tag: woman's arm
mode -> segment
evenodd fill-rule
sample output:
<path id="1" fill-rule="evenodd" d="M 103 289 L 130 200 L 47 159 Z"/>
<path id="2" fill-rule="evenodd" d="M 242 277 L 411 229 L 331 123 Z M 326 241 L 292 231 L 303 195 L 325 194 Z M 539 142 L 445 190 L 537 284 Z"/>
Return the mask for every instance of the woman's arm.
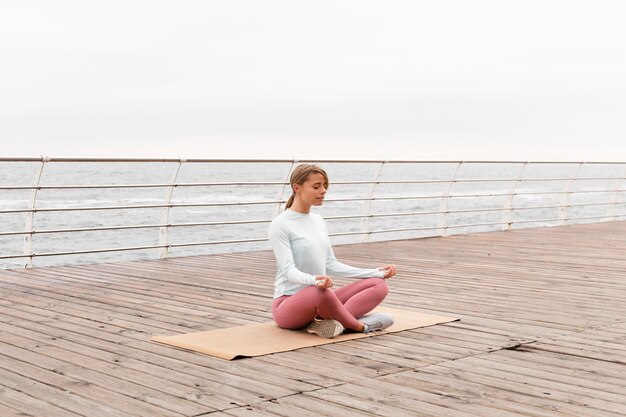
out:
<path id="1" fill-rule="evenodd" d="M 322 220 L 326 234 L 326 244 L 327 248 L 326 261 L 326 266 L 327 274 L 339 277 L 364 278 L 389 278 L 395 274 L 395 265 L 387 265 L 382 267 L 370 269 L 357 268 L 340 262 L 335 257 L 326 228 L 326 223 Z"/>
<path id="2" fill-rule="evenodd" d="M 378 269 L 379 268 L 368 269 L 358 268 L 339 262 L 336 258 L 329 242 L 328 241 L 327 252 L 327 259 L 326 266 L 327 274 L 338 277 L 365 278 L 382 278 L 385 276 L 385 272 Z"/>
<path id="3" fill-rule="evenodd" d="M 280 274 L 284 274 L 288 281 L 301 284 L 310 285 L 315 285 L 316 281 L 315 276 L 306 273 L 299 270 L 295 264 L 289 237 L 289 231 L 282 223 L 271 223 L 269 230 L 269 240 L 277 262 L 277 267 Z"/>
<path id="4" fill-rule="evenodd" d="M 335 256 L 328 235 L 325 222 L 322 219 L 322 221 L 326 235 L 326 271 L 330 276 L 360 278 L 371 278 L 375 277 L 382 278 L 384 277 L 384 273 L 376 268 L 372 269 L 366 269 L 358 268 L 339 262 Z"/>

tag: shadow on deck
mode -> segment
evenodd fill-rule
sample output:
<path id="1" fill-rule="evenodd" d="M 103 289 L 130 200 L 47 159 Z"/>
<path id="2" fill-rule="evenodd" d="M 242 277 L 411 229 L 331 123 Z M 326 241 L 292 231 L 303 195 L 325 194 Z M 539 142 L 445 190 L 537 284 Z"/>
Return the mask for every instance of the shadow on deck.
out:
<path id="1" fill-rule="evenodd" d="M 216 416 L 500 416 L 624 416 L 626 396 L 626 221 L 340 246 L 334 247 L 339 260 L 362 267 L 396 262 L 400 274 L 391 281 L 387 306 L 461 317 L 461 322 L 230 362 L 149 342 L 151 335 L 172 334 L 269 321 L 274 264 L 270 251 L 80 266 L 0 271 L 0 414 L 4 416 Z"/>

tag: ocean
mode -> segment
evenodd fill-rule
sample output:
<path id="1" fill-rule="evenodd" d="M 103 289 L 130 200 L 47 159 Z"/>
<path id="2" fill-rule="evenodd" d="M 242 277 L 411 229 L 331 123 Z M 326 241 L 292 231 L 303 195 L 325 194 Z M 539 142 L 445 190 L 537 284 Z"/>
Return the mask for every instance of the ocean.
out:
<path id="1" fill-rule="evenodd" d="M 402 162 L 372 163 L 321 162 L 329 174 L 331 183 L 325 204 L 313 210 L 325 217 L 333 244 L 425 237 L 442 234 L 472 233 L 504 229 L 502 222 L 512 222 L 511 228 L 564 225 L 564 216 L 570 217 L 568 224 L 626 218 L 626 164 L 505 163 Z M 189 206 L 171 208 L 166 223 L 179 224 L 260 220 L 256 223 L 170 227 L 168 231 L 168 243 L 177 244 L 266 238 L 269 221 L 284 208 L 278 204 L 258 204 L 267 201 L 285 200 L 291 191 L 284 183 L 292 165 L 291 161 L 276 162 L 187 162 L 180 165 L 170 202 Z M 138 188 L 111 188 L 41 189 L 36 191 L 35 212 L 32 217 L 33 226 L 32 251 L 36 254 L 158 245 L 160 228 L 46 233 L 51 230 L 116 226 L 163 224 L 165 208 L 148 208 L 72 211 L 45 211 L 60 208 L 158 205 L 167 203 L 168 188 L 142 187 Z M 94 185 L 112 186 L 126 184 L 142 185 L 169 184 L 179 164 L 175 162 L 53 162 L 45 163 L 39 186 Z M 30 189 L 11 189 L 7 187 L 34 185 L 42 162 L 1 161 L 0 166 L 0 256 L 23 255 L 25 226 L 29 224 L 29 213 L 6 213 L 12 210 L 24 210 L 30 207 L 34 191 Z M 74 255 L 33 257 L 34 267 L 160 258 L 161 249 L 142 249 L 129 251 Z M 217 253 L 269 249 L 266 241 L 170 247 L 170 257 Z M 22 258 L 0 259 L 0 268 L 22 268 Z M 201 183 L 227 183 L 270 182 L 281 184 L 194 185 Z M 333 217 L 369 214 L 388 214 L 387 216 L 346 219 Z M 375 185 L 360 182 L 372 181 L 377 178 L 382 182 Z M 373 201 L 350 201 L 371 196 Z M 230 205 L 198 206 L 192 205 L 222 203 Z M 389 230 L 381 233 L 362 233 L 369 231 Z M 423 181 L 398 183 L 392 181 Z"/>

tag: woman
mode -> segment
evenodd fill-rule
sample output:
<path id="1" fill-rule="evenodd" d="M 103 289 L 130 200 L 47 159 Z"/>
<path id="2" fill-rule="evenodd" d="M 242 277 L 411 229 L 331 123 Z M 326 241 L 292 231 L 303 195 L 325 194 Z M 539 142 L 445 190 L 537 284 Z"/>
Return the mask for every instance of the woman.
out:
<path id="1" fill-rule="evenodd" d="M 290 179 L 292 194 L 286 205 L 286 210 L 273 220 L 269 229 L 269 238 L 277 263 L 274 298 L 272 306 L 273 319 L 280 328 L 297 329 L 307 326 L 308 331 L 326 338 L 332 338 L 342 333 L 344 328 L 359 332 L 371 332 L 389 327 L 393 322 L 391 316 L 383 314 L 366 315 L 382 302 L 388 293 L 387 279 L 395 275 L 396 271 L 395 265 L 389 265 L 374 269 L 360 269 L 338 262 L 331 248 L 324 220 L 319 215 L 310 213 L 311 206 L 321 206 L 329 184 L 328 177 L 323 169 L 315 165 L 303 164 L 295 168 Z M 333 291 L 333 279 L 329 275 L 341 277 L 364 278 Z"/>

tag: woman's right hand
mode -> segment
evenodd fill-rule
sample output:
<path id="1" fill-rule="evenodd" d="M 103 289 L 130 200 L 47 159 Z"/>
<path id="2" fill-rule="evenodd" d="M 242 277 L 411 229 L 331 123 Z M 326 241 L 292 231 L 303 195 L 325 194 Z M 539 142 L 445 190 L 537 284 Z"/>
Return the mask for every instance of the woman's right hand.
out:
<path id="1" fill-rule="evenodd" d="M 321 289 L 327 289 L 332 287 L 333 286 L 333 282 L 330 276 L 316 276 L 315 279 L 315 286 Z"/>

